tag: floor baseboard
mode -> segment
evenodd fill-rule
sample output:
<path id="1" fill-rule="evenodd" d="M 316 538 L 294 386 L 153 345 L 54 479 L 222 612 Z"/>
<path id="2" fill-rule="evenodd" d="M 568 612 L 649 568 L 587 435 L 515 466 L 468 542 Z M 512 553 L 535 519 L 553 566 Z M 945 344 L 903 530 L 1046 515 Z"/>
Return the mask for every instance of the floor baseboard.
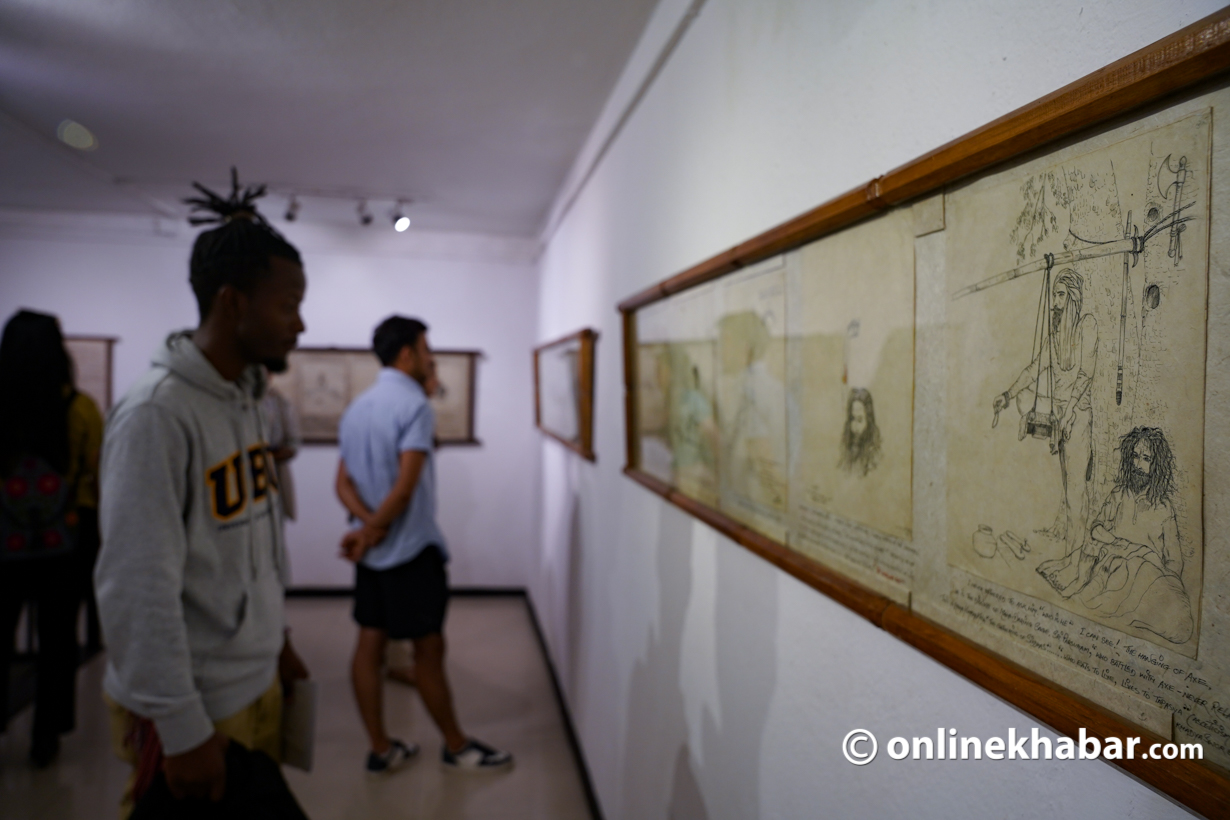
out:
<path id="1" fill-rule="evenodd" d="M 578 766 L 590 811 L 593 820 L 603 820 L 601 808 L 596 795 L 585 758 L 569 710 L 565 701 L 555 665 L 547 646 L 544 634 L 532 601 L 523 590 L 521 594 L 524 598 L 539 645 L 547 665 L 556 699 L 571 748 Z"/>

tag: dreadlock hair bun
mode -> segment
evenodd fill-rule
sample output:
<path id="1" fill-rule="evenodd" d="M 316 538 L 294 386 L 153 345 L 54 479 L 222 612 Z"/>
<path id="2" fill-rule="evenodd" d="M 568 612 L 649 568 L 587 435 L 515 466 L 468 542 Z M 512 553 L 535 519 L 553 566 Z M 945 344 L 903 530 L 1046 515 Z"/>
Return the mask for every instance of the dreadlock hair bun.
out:
<path id="1" fill-rule="evenodd" d="M 298 264 L 302 263 L 300 253 L 256 210 L 255 201 L 267 192 L 264 184 L 240 188 L 236 168 L 231 168 L 232 188 L 229 197 L 224 198 L 196 182 L 192 185 L 204 196 L 188 198 L 183 201 L 193 207 L 188 222 L 193 225 L 214 225 L 218 226 L 200 233 L 194 243 L 190 263 L 190 284 L 197 300 L 201 319 L 205 318 L 209 313 L 217 293 L 225 284 L 249 293 L 261 276 L 270 271 L 270 257 L 282 258 Z"/>

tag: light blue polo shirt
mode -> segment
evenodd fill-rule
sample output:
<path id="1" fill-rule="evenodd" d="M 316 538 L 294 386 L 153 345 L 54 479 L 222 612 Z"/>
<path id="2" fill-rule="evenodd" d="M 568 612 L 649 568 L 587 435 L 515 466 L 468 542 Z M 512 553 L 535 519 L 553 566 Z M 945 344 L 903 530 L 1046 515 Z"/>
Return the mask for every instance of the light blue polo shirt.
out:
<path id="1" fill-rule="evenodd" d="M 344 413 L 339 426 L 339 446 L 345 467 L 365 505 L 373 511 L 377 509 L 395 485 L 399 473 L 401 452 L 422 451 L 427 455 L 408 509 L 391 526 L 384 540 L 366 553 L 361 563 L 374 570 L 388 569 L 412 560 L 428 545 L 436 543 L 447 561 L 448 555 L 443 536 L 436 523 L 436 480 L 434 464 L 434 412 L 420 384 L 398 369 L 382 368 L 375 383 L 351 403 Z"/>

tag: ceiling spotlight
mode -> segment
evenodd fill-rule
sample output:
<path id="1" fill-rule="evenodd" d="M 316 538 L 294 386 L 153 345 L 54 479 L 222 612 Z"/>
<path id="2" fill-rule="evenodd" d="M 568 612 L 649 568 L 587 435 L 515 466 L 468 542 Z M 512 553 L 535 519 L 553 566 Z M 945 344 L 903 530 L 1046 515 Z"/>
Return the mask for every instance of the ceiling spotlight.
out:
<path id="1" fill-rule="evenodd" d="M 373 216 L 369 210 L 366 200 L 360 200 L 357 209 L 358 218 L 361 225 L 366 226 L 370 225 L 373 220 Z"/>
<path id="2" fill-rule="evenodd" d="M 98 141 L 91 131 L 84 126 L 70 119 L 65 119 L 57 125 L 56 134 L 58 139 L 73 148 L 83 151 L 94 151 L 98 146 Z"/>
<path id="3" fill-rule="evenodd" d="M 398 232 L 403 232 L 407 230 L 411 223 L 411 219 L 403 214 L 403 205 L 402 201 L 398 200 L 391 215 L 394 228 Z"/>
<path id="4" fill-rule="evenodd" d="M 299 210 L 299 203 L 296 196 L 292 194 L 285 213 L 285 220 L 292 222 L 296 220 Z"/>

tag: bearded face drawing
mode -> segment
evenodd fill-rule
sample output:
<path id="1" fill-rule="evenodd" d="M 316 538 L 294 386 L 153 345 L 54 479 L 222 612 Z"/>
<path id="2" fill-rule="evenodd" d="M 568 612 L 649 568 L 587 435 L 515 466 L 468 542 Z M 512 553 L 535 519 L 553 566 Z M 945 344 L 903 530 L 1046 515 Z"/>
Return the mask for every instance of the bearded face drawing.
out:
<path id="1" fill-rule="evenodd" d="M 853 388 L 848 395 L 845 421 L 842 434 L 839 467 L 859 477 L 865 476 L 877 466 L 881 445 L 881 434 L 876 424 L 873 399 L 869 391 L 862 388 Z"/>
<path id="2" fill-rule="evenodd" d="M 1174 456 L 1164 433 L 1156 427 L 1137 427 L 1120 438 L 1120 465 L 1115 482 L 1082 547 L 1063 558 L 1042 563 L 1036 570 L 1065 598 L 1079 600 L 1086 608 L 1125 622 L 1130 630 L 1147 633 L 1174 644 L 1185 644 L 1194 634 L 1193 608 L 1183 582 L 1184 557 L 1172 498 L 1175 491 Z"/>

